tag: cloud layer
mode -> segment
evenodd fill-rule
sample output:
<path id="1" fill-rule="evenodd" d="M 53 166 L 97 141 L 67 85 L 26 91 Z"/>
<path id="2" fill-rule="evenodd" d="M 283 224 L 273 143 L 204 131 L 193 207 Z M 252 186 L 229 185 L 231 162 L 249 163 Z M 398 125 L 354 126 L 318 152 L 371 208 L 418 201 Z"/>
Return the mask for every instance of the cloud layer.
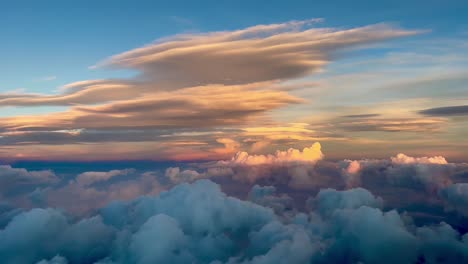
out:
<path id="1" fill-rule="evenodd" d="M 161 39 L 142 47 L 113 56 L 94 67 L 123 68 L 137 71 L 138 75 L 127 79 L 108 79 L 84 80 L 64 85 L 57 94 L 8 93 L 0 94 L 0 107 L 24 107 L 65 106 L 66 110 L 41 114 L 20 115 L 0 117 L 0 143 L 5 146 L 17 146 L 14 151 L 4 150 L 17 158 L 37 158 L 38 152 L 22 146 L 40 147 L 64 157 L 69 152 L 79 156 L 80 144 L 97 143 L 107 148 L 122 149 L 118 144 L 134 142 L 150 142 L 162 148 L 166 143 L 177 144 L 177 139 L 161 136 L 189 131 L 203 132 L 224 129 L 243 129 L 253 125 L 271 127 L 271 131 L 244 131 L 248 133 L 256 133 L 258 143 L 252 148 L 259 151 L 270 140 L 281 140 L 277 135 L 271 134 L 273 127 L 286 127 L 272 120 L 272 112 L 282 108 L 308 102 L 291 91 L 311 88 L 317 85 L 300 79 L 323 71 L 326 65 L 354 49 L 367 48 L 370 44 L 418 34 L 422 31 L 404 29 L 386 24 L 378 24 L 346 29 L 322 27 L 318 25 L 320 19 L 266 25 L 259 25 L 239 30 L 180 35 Z M 205 144 L 187 144 L 193 147 L 191 156 L 211 158 L 217 154 L 216 148 L 220 138 L 208 134 L 195 140 L 193 136 L 185 141 Z M 299 140 L 312 142 L 310 132 L 294 135 L 288 140 Z M 134 157 L 145 153 L 135 145 L 124 154 Z M 327 138 L 326 133 L 314 133 L 314 137 Z M 69 146 L 59 149 L 53 146 L 61 144 Z M 226 137 L 231 138 L 242 135 L 233 133 Z M 167 159 L 168 153 L 158 157 Z M 182 155 L 178 153 L 169 158 Z M 252 140 L 246 137 L 241 140 Z"/>
<path id="2" fill-rule="evenodd" d="M 230 159 L 215 162 L 183 163 L 178 167 L 165 166 L 158 170 L 123 169 L 83 171 L 72 175 L 46 170 L 28 170 L 5 166 L 1 166 L 0 179 L 8 184 L 8 189 L 0 189 L 2 200 L 0 207 L 0 256 L 4 263 L 168 263 L 335 263 L 413 263 L 418 262 L 436 263 L 442 260 L 449 263 L 462 263 L 468 261 L 466 225 L 468 221 L 468 189 L 467 185 L 468 165 L 463 163 L 451 163 L 443 157 L 413 157 L 403 154 L 385 159 L 372 159 L 329 161 L 324 159 L 320 144 L 316 143 L 303 150 L 291 149 L 261 156 L 255 154 L 255 162 L 236 162 L 239 154 Z M 235 144 L 226 139 L 225 144 Z"/>
<path id="3" fill-rule="evenodd" d="M 115 202 L 101 209 L 97 215 L 74 222 L 61 212 L 54 209 L 35 209 L 18 214 L 0 231 L 0 254 L 4 263 L 99 263 L 153 263 L 157 262 L 186 263 L 276 263 L 328 263 L 332 262 L 351 263 L 357 262 L 402 263 L 413 263 L 419 260 L 432 262 L 444 259 L 450 262 L 463 262 L 468 260 L 467 239 L 445 223 L 432 226 L 415 227 L 410 219 L 394 210 L 381 211 L 382 200 L 363 189 L 351 189 L 343 192 L 331 189 L 322 190 L 312 200 L 311 211 L 282 216 L 280 208 L 276 214 L 268 205 L 261 205 L 227 196 L 220 190 L 219 186 L 205 179 L 192 184 L 181 184 L 158 196 L 146 196 L 127 202 Z M 258 199 L 259 191 L 273 198 L 271 190 L 255 187 L 252 191 Z M 275 204 L 281 204 L 286 199 L 278 197 Z"/>

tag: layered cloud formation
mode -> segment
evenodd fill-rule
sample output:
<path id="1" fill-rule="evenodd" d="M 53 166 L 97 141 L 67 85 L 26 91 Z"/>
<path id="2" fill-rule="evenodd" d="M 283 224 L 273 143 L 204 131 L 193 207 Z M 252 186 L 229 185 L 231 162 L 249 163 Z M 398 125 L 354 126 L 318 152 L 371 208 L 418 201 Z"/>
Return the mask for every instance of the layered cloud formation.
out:
<path id="1" fill-rule="evenodd" d="M 151 159 L 197 160 L 202 159 L 226 158 L 240 149 L 219 149 L 220 139 L 227 138 L 239 141 L 241 145 L 256 152 L 272 142 L 295 141 L 306 147 L 318 138 L 325 141 L 329 138 L 340 140 L 346 137 L 324 131 L 313 131 L 305 124 L 302 131 L 289 129 L 287 125 L 273 117 L 273 112 L 288 106 L 303 104 L 310 101 L 299 95 L 301 90 L 317 87 L 317 83 L 304 79 L 324 71 L 327 64 L 355 50 L 367 48 L 372 44 L 392 39 L 417 35 L 424 31 L 403 29 L 389 24 L 378 24 L 346 29 L 340 28 L 319 27 L 320 19 L 265 25 L 259 25 L 238 30 L 178 35 L 158 40 L 151 44 L 110 57 L 92 68 L 99 69 L 103 67 L 134 70 L 138 73 L 129 79 L 108 79 L 84 80 L 66 84 L 53 94 L 8 93 L 0 94 L 0 107 L 35 107 L 62 106 L 64 110 L 38 114 L 7 116 L 0 118 L 0 142 L 4 149 L 0 157 L 8 159 L 56 159 L 72 156 L 76 159 L 96 159 L 102 156 L 101 149 L 112 149 L 116 156 L 106 159 L 117 159 L 124 156 L 136 159 L 148 158 L 149 152 L 153 155 Z M 413 128 L 423 125 L 436 126 L 441 122 L 430 122 L 421 118 L 413 121 Z M 38 149 L 47 151 L 51 154 L 45 158 Z M 394 127 L 385 122 L 374 126 Z M 286 127 L 287 136 L 278 132 Z M 95 156 L 83 155 L 90 151 Z"/>

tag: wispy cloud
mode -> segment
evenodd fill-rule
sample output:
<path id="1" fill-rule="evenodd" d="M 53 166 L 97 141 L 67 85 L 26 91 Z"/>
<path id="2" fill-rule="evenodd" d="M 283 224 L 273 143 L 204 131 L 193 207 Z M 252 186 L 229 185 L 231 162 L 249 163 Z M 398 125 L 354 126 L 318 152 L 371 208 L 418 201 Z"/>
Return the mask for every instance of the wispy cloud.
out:
<path id="1" fill-rule="evenodd" d="M 462 106 L 457 106 L 439 107 L 427 109 L 419 111 L 420 114 L 431 116 L 461 116 L 468 115 L 468 105 L 460 105 Z"/>
<path id="2" fill-rule="evenodd" d="M 48 81 L 52 81 L 57 79 L 57 76 L 51 75 L 50 76 L 46 76 L 39 79 L 41 81 L 46 81 L 46 82 Z"/>

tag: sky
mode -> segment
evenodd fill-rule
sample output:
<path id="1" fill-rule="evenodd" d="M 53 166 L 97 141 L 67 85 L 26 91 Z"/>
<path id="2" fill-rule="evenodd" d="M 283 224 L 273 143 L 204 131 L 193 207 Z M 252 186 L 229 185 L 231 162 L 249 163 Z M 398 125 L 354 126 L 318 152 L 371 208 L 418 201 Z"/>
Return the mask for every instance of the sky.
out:
<path id="1" fill-rule="evenodd" d="M 301 148 L 319 140 L 333 159 L 348 158 L 385 157 L 401 152 L 417 155 L 443 155 L 455 161 L 466 161 L 465 138 L 467 105 L 466 74 L 467 5 L 462 1 L 412 1 L 408 3 L 361 1 L 351 3 L 295 1 L 286 3 L 254 1 L 217 1 L 182 3 L 175 1 L 116 1 L 83 1 L 72 3 L 60 1 L 13 1 L 2 3 L 1 13 L 2 57 L 0 76 L 1 138 L 0 157 L 4 160 L 97 160 L 210 160 L 220 157 L 228 158 L 240 150 L 264 154 L 276 149 Z M 194 47 L 190 52 L 178 47 Z M 129 104 L 135 105 L 128 109 L 122 107 Z"/>
<path id="2" fill-rule="evenodd" d="M 468 263 L 468 86 L 468 3 L 464 1 L 48 1 L 19 1 L 0 1 L 0 262 L 8 264 L 133 264 L 168 263 L 251 264 L 290 263 Z"/>

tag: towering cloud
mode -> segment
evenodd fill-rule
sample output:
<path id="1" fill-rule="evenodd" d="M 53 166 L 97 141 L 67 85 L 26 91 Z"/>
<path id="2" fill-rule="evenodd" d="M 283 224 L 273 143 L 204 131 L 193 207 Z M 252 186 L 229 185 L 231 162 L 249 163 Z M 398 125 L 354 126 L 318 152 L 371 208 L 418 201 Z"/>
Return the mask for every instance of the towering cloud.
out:
<path id="1" fill-rule="evenodd" d="M 401 153 L 399 153 L 396 157 L 392 157 L 391 160 L 393 163 L 400 164 L 446 164 L 448 163 L 445 158 L 441 156 L 429 157 L 416 157 L 418 158 L 411 157 Z"/>

